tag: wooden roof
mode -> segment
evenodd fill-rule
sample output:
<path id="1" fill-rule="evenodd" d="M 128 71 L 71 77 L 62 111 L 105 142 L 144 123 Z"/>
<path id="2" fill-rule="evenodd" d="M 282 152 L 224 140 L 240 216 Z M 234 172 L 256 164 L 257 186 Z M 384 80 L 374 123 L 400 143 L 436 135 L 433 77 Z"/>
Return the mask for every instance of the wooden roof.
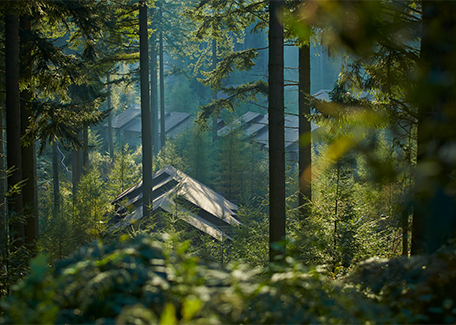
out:
<path id="1" fill-rule="evenodd" d="M 268 148 L 269 144 L 268 119 L 268 114 L 263 115 L 263 114 L 251 112 L 248 112 L 237 119 L 220 130 L 219 131 L 219 136 L 224 136 L 230 133 L 233 129 L 241 129 L 245 136 L 263 145 Z M 294 115 L 285 115 L 285 134 L 286 150 L 296 150 L 297 144 L 299 138 L 298 123 L 298 116 Z"/>
<path id="2" fill-rule="evenodd" d="M 229 134 L 234 129 L 240 128 L 243 129 L 247 126 L 250 125 L 255 122 L 263 118 L 263 115 L 259 113 L 251 112 L 249 111 L 229 124 L 223 127 L 219 130 L 218 131 L 218 136 L 224 136 Z"/>
<path id="3" fill-rule="evenodd" d="M 292 115 L 285 115 L 285 148 L 290 151 L 297 150 L 296 146 L 299 138 L 298 120 L 298 116 Z M 262 124 L 266 123 L 266 127 L 263 132 L 253 134 L 252 139 L 262 144 L 267 148 L 269 147 L 269 134 L 267 126 L 268 120 L 268 116 L 266 113 L 265 119 L 261 121 Z"/>
<path id="4" fill-rule="evenodd" d="M 194 122 L 190 113 L 178 112 L 170 112 L 165 114 L 165 128 L 166 130 L 165 135 L 168 137 L 173 137 L 183 131 L 190 126 Z M 158 127 L 161 133 L 160 126 L 160 122 Z"/>
<path id="5" fill-rule="evenodd" d="M 112 119 L 112 127 L 115 128 L 119 129 L 124 127 L 130 122 L 136 118 L 140 116 L 141 112 L 140 108 L 136 107 L 131 107 L 126 110 Z M 107 122 L 103 125 L 108 128 L 108 126 Z"/>
<path id="6" fill-rule="evenodd" d="M 186 204 L 178 204 L 180 212 L 179 216 L 183 221 L 196 228 L 219 240 L 231 239 L 226 233 L 226 228 L 235 225 L 241 225 L 240 221 L 236 219 L 237 206 L 224 198 L 213 190 L 182 172 L 169 165 L 160 170 L 153 175 L 154 183 L 152 197 L 153 195 L 153 207 L 154 211 L 160 209 L 169 213 L 173 213 L 176 206 L 175 198 L 179 198 L 179 203 L 183 200 Z M 142 181 L 134 186 L 121 193 L 112 203 L 120 207 L 120 211 L 126 214 L 125 218 L 117 223 L 115 227 L 120 227 L 125 224 L 130 224 L 142 218 L 143 214 L 142 189 Z"/>
<path id="7" fill-rule="evenodd" d="M 140 116 L 141 116 L 141 109 L 137 107 L 130 107 L 115 117 L 113 117 L 111 122 L 114 129 L 120 129 L 124 127 L 136 118 Z M 102 125 L 105 127 L 108 127 L 108 123 L 106 123 Z"/>
<path id="8" fill-rule="evenodd" d="M 165 127 L 166 131 L 165 135 L 169 137 L 173 137 L 183 131 L 191 125 L 193 121 L 190 113 L 180 112 L 170 112 L 165 114 Z M 137 120 L 129 126 L 126 130 L 127 132 L 141 133 L 141 121 Z M 159 129 L 160 133 L 160 118 L 158 123 Z"/>

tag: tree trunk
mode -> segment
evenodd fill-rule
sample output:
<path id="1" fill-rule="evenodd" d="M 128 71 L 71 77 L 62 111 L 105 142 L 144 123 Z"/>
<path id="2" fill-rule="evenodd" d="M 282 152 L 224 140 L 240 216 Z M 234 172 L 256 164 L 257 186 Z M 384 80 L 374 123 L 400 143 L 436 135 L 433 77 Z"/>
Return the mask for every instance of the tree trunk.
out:
<path id="1" fill-rule="evenodd" d="M 164 64 L 163 41 L 163 19 L 162 14 L 164 1 L 160 1 L 159 21 L 160 25 L 159 40 L 159 65 L 160 77 L 159 75 L 160 83 L 160 122 L 161 120 L 160 127 L 160 149 L 164 148 L 166 140 L 165 111 L 165 105 L 164 82 Z"/>
<path id="2" fill-rule="evenodd" d="M 310 215 L 310 210 L 307 203 L 311 200 L 311 123 L 305 116 L 310 114 L 310 104 L 306 96 L 310 94 L 310 44 L 300 46 L 299 51 L 299 90 L 299 133 L 300 137 L 299 146 L 299 200 L 300 214 L 303 219 Z"/>
<path id="3" fill-rule="evenodd" d="M 19 80 L 19 21 L 18 16 L 8 13 L 5 17 L 5 60 L 6 102 L 7 145 L 7 156 L 8 168 L 12 172 L 8 179 L 8 184 L 9 190 L 18 185 L 22 180 L 21 140 L 20 107 Z M 11 239 L 16 247 L 20 247 L 24 242 L 24 225 L 21 219 L 23 212 L 23 197 L 21 191 L 14 191 L 8 199 L 8 209 L 10 212 Z"/>
<path id="4" fill-rule="evenodd" d="M 141 0 L 139 10 L 139 25 L 140 47 L 140 80 L 141 102 L 142 143 L 142 148 L 143 182 L 142 186 L 143 196 L 143 216 L 146 218 L 151 216 L 153 211 L 152 200 L 152 146 L 151 123 L 150 98 L 149 93 L 149 74 L 148 41 L 147 12 L 147 0 Z"/>
<path id="5" fill-rule="evenodd" d="M 82 151 L 78 149 L 79 150 L 73 150 L 72 153 L 72 173 L 73 195 L 73 204 L 76 204 L 77 195 L 78 191 L 78 188 L 82 173 Z"/>
<path id="6" fill-rule="evenodd" d="M 52 152 L 53 158 L 52 162 L 53 166 L 53 189 L 54 211 L 54 216 L 59 216 L 60 212 L 60 203 L 59 182 L 59 166 L 57 142 L 55 139 L 52 144 Z"/>
<path id="7" fill-rule="evenodd" d="M 108 132 L 107 136 L 108 140 L 108 147 L 109 153 L 111 160 L 114 159 L 114 148 L 113 141 L 112 120 L 112 112 L 110 112 L 108 116 Z M 111 97 L 110 76 L 110 75 L 107 76 L 108 92 L 109 94 L 107 98 L 107 109 L 111 109 L 112 108 Z"/>
<path id="8" fill-rule="evenodd" d="M 38 203 L 37 186 L 36 163 L 36 147 L 35 142 L 27 146 L 22 145 L 21 149 L 22 161 L 22 175 L 25 182 L 23 188 L 23 198 L 25 221 L 24 229 L 25 233 L 25 242 L 29 248 L 33 249 L 39 232 L 38 227 Z M 20 63 L 21 75 L 25 80 L 29 82 L 32 76 L 32 64 L 30 60 L 31 50 L 27 40 L 26 32 L 31 30 L 31 22 L 30 17 L 23 16 L 20 20 L 20 25 L 22 33 L 20 38 L 21 46 L 21 54 L 22 62 L 28 63 Z M 24 89 L 20 95 L 21 99 L 20 103 L 21 109 L 21 135 L 24 135 L 29 126 L 29 122 L 32 114 L 29 104 L 32 98 L 32 95 L 29 89 Z"/>
<path id="9" fill-rule="evenodd" d="M 418 67 L 419 71 L 417 84 L 412 93 L 412 97 L 418 108 L 418 123 L 417 160 L 415 184 L 416 188 L 414 214 L 412 228 L 412 239 L 411 254 L 433 253 L 456 235 L 456 210 L 453 175 L 455 160 L 452 155 L 456 138 L 456 112 L 454 108 L 456 104 L 456 31 L 456 1 L 422 1 L 422 29 L 421 54 Z"/>
<path id="10" fill-rule="evenodd" d="M 212 39 L 212 47 L 211 45 L 212 51 L 212 69 L 215 70 L 217 65 L 217 41 L 214 39 Z M 213 113 L 212 119 L 212 123 L 213 123 L 212 128 L 212 132 L 213 138 L 212 136 L 212 141 L 214 144 L 217 140 L 217 116 Z M 213 99 L 217 101 L 217 92 L 218 91 L 214 90 L 213 95 Z"/>
<path id="11" fill-rule="evenodd" d="M 85 174 L 88 172 L 89 164 L 89 154 L 88 150 L 89 150 L 88 132 L 88 128 L 86 125 L 83 129 L 82 133 L 83 137 L 83 141 L 82 160 L 82 173 Z"/>
<path id="12" fill-rule="evenodd" d="M 285 239 L 286 233 L 285 202 L 285 150 L 284 127 L 284 74 L 283 70 L 284 66 L 283 45 L 283 27 L 279 20 L 279 16 L 283 1 L 279 0 L 269 0 L 269 12 L 270 16 L 269 27 L 269 101 L 268 109 L 269 117 L 269 182 L 270 192 L 269 227 L 270 261 L 273 261 L 276 256 L 281 253 L 271 245 Z"/>
<path id="13" fill-rule="evenodd" d="M 158 93 L 157 70 L 157 60 L 156 37 L 156 32 L 154 31 L 149 39 L 150 45 L 150 99 L 151 121 L 152 143 L 152 148 L 154 157 L 158 153 L 159 147 L 158 124 Z M 156 20 L 158 15 L 155 14 L 155 7 L 152 10 L 152 30 L 156 29 Z"/>
<path id="14" fill-rule="evenodd" d="M 6 169 L 4 156 L 5 154 L 5 150 L 4 143 L 5 145 L 4 124 L 4 97 L 5 99 L 4 86 L 5 86 L 3 76 L 0 76 L 0 80 L 1 84 L 0 89 L 0 150 L 0 256 L 2 259 L 6 251 L 5 249 L 6 247 L 8 232 L 8 222 L 6 204 L 6 174 L 5 169 Z M 3 273 L 4 269 L 5 268 L 1 267 L 0 269 Z M 0 264 L 4 265 L 4 263 L 0 263 Z"/>

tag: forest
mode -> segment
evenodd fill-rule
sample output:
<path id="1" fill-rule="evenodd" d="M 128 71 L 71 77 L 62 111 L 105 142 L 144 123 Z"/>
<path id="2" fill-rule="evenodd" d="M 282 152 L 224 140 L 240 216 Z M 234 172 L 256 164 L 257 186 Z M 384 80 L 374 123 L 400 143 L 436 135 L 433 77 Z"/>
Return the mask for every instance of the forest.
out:
<path id="1" fill-rule="evenodd" d="M 231 324 L 380 323 L 431 324 L 456 323 L 456 72 L 456 1 L 420 0 L 31 0 L 0 1 L 0 324 Z"/>

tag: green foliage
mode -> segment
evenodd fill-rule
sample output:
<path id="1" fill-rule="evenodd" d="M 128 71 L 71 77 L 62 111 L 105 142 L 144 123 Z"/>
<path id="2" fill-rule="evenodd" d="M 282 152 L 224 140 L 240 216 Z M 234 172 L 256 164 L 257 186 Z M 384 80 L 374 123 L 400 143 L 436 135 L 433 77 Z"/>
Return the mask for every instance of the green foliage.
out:
<path id="1" fill-rule="evenodd" d="M 236 228 L 233 235 L 233 240 L 229 256 L 229 261 L 236 262 L 248 265 L 253 268 L 263 267 L 267 265 L 269 259 L 268 240 L 268 219 L 267 214 L 263 212 L 264 208 L 262 205 L 255 207 L 252 201 L 250 204 L 242 205 L 238 211 L 237 216 L 242 223 L 242 225 Z"/>
<path id="2" fill-rule="evenodd" d="M 134 154 L 129 151 L 128 143 L 114 151 L 115 156 L 109 170 L 106 184 L 107 192 L 111 199 L 114 199 L 118 195 L 127 189 L 139 182 L 141 174 L 141 165 L 137 164 L 135 158 Z"/>
<path id="3" fill-rule="evenodd" d="M 328 271 L 321 267 L 307 267 L 290 257 L 264 268 L 254 270 L 239 264 L 232 264 L 224 270 L 198 263 L 196 258 L 187 254 L 188 244 L 178 245 L 171 249 L 164 248 L 169 238 L 163 237 L 164 241 L 154 241 L 147 237 L 139 236 L 131 240 L 122 240 L 115 245 L 109 245 L 97 242 L 80 250 L 51 269 L 44 254 L 32 260 L 30 274 L 16 285 L 10 295 L 1 302 L 2 323 L 84 323 L 88 324 L 127 323 L 164 323 L 168 324 L 189 323 L 288 323 L 455 323 L 454 288 L 456 279 L 455 268 L 456 255 L 454 249 L 445 250 L 431 256 L 368 261 L 341 282 L 335 282 L 328 277 Z"/>
<path id="4" fill-rule="evenodd" d="M 456 310 L 455 305 L 456 297 L 453 289 L 456 284 L 456 275 L 455 271 L 456 257 L 454 247 L 446 247 L 432 255 L 421 255 L 409 257 L 403 257 L 390 260 L 374 259 L 369 260 L 359 266 L 355 272 L 348 277 L 347 281 L 356 285 L 358 290 L 364 293 L 367 298 L 379 304 L 389 307 L 392 313 L 396 315 L 398 323 L 412 323 L 435 324 L 454 323 L 456 319 Z"/>
<path id="5" fill-rule="evenodd" d="M 199 113 L 198 120 L 201 123 L 205 124 L 209 118 L 214 112 L 217 116 L 221 113 L 221 109 L 225 109 L 233 113 L 235 107 L 237 107 L 241 104 L 250 101 L 254 102 L 258 101 L 257 96 L 260 95 L 266 95 L 268 87 L 266 82 L 262 80 L 259 80 L 255 82 L 250 82 L 236 87 L 234 86 L 224 87 L 220 89 L 227 94 L 227 98 L 223 98 L 216 100 L 214 100 L 210 103 L 201 107 L 201 112 Z"/>
<path id="6" fill-rule="evenodd" d="M 366 156 L 355 151 L 346 152 L 340 155 L 335 153 L 341 144 L 336 142 L 342 139 L 333 134 L 336 141 L 326 145 L 322 140 L 315 150 L 318 154 L 318 158 L 314 158 L 313 167 L 312 201 L 308 203 L 312 214 L 304 220 L 296 220 L 290 215 L 289 219 L 293 226 L 290 236 L 290 252 L 308 265 L 327 265 L 336 277 L 347 272 L 360 262 L 373 256 L 386 257 L 401 255 L 402 242 L 401 215 L 407 204 L 407 194 L 409 190 L 410 175 L 407 174 L 407 164 L 390 149 L 389 141 L 379 132 L 377 136 L 373 135 L 369 141 L 365 140 L 362 146 L 366 146 Z M 406 171 L 401 177 L 395 177 L 400 170 Z M 393 167 L 393 173 L 389 167 L 389 163 Z M 377 162 L 377 166 L 372 166 L 373 162 Z"/>
<path id="7" fill-rule="evenodd" d="M 211 133 L 201 129 L 198 125 L 195 125 L 183 133 L 176 140 L 177 144 L 176 145 L 177 149 L 185 163 L 185 172 L 190 176 L 208 186 L 212 186 L 214 174 L 214 163 L 215 153 L 211 144 Z"/>
<path id="8" fill-rule="evenodd" d="M 220 139 L 220 150 L 218 162 L 220 171 L 219 174 L 219 178 L 217 184 L 217 190 L 224 193 L 224 197 L 229 200 L 240 198 L 241 190 L 246 187 L 244 183 L 245 179 L 245 175 L 249 168 L 247 160 L 247 145 L 241 137 L 243 135 L 237 130 L 232 130 L 229 134 Z"/>
<path id="9" fill-rule="evenodd" d="M 175 81 L 172 85 L 166 85 L 166 89 L 168 89 L 166 98 L 167 102 L 167 110 L 172 112 L 173 111 L 193 113 L 194 114 L 198 110 L 199 101 L 195 99 L 195 91 L 191 88 L 192 82 L 187 78 L 181 77 Z M 207 96 L 209 96 L 207 91 Z"/>
<path id="10" fill-rule="evenodd" d="M 101 179 L 101 176 L 98 170 L 92 170 L 85 173 L 82 177 L 78 187 L 78 191 L 74 202 L 73 219 L 71 230 L 72 236 L 76 243 L 88 243 L 99 237 L 105 230 L 108 219 L 107 214 L 112 208 L 107 197 L 107 193 L 104 189 L 104 185 Z"/>
<path id="11" fill-rule="evenodd" d="M 171 141 L 167 141 L 165 147 L 161 149 L 156 158 L 154 165 L 154 170 L 157 171 L 169 165 L 171 165 L 181 171 L 186 172 L 186 165 L 184 162 L 184 160 L 177 150 L 175 143 Z"/>
<path id="12" fill-rule="evenodd" d="M 201 44 L 201 49 L 197 52 L 198 60 L 195 64 L 195 70 L 200 72 L 204 78 L 199 79 L 202 84 L 210 87 L 215 92 L 223 91 L 228 98 L 218 98 L 209 103 L 205 102 L 202 106 L 198 119 L 204 125 L 211 115 L 219 116 L 223 109 L 231 111 L 245 101 L 257 101 L 257 96 L 267 94 L 267 83 L 263 80 L 258 80 L 258 75 L 245 73 L 253 68 L 258 57 L 258 48 L 252 48 L 236 49 L 245 42 L 245 30 L 263 30 L 266 13 L 266 2 L 253 0 L 230 3 L 225 1 L 210 0 L 198 2 L 186 11 L 187 15 L 195 25 L 194 32 L 195 40 Z M 241 72 L 239 80 L 241 85 L 233 86 L 235 70 Z M 216 45 L 215 54 L 212 47 Z"/>

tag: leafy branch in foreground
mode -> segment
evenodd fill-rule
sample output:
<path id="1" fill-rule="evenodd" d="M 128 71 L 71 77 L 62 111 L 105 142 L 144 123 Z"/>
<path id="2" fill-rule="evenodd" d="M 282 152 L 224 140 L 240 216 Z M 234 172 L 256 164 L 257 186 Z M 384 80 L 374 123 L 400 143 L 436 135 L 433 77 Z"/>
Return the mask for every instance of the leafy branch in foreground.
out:
<path id="1" fill-rule="evenodd" d="M 99 242 L 82 248 L 76 253 L 58 263 L 53 270 L 48 268 L 46 255 L 40 255 L 31 261 L 31 273 L 16 285 L 12 293 L 1 303 L 2 323 L 160 323 L 173 324 L 193 322 L 205 323 L 363 323 L 375 321 L 381 323 L 454 323 L 456 312 L 454 308 L 455 297 L 453 288 L 456 280 L 455 265 L 456 258 L 454 247 L 431 256 L 369 261 L 361 265 L 360 269 L 340 282 L 331 280 L 326 269 L 322 267 L 307 268 L 289 256 L 283 262 L 270 264 L 267 268 L 253 269 L 237 264 L 221 269 L 199 263 L 196 258 L 187 254 L 189 242 L 180 244 L 173 250 L 165 248 L 167 242 L 174 240 L 165 235 L 161 241 L 154 241 L 149 237 L 141 236 L 112 245 L 107 245 Z"/>
<path id="2" fill-rule="evenodd" d="M 221 88 L 224 93 L 228 95 L 228 97 L 215 100 L 208 104 L 200 107 L 201 111 L 196 121 L 205 126 L 207 121 L 213 113 L 219 114 L 221 109 L 225 109 L 229 111 L 233 111 L 235 107 L 239 105 L 248 101 L 257 101 L 257 95 L 266 95 L 268 90 L 268 83 L 262 80 L 258 80 L 258 81 L 245 84 L 235 87 L 234 86 Z"/>

